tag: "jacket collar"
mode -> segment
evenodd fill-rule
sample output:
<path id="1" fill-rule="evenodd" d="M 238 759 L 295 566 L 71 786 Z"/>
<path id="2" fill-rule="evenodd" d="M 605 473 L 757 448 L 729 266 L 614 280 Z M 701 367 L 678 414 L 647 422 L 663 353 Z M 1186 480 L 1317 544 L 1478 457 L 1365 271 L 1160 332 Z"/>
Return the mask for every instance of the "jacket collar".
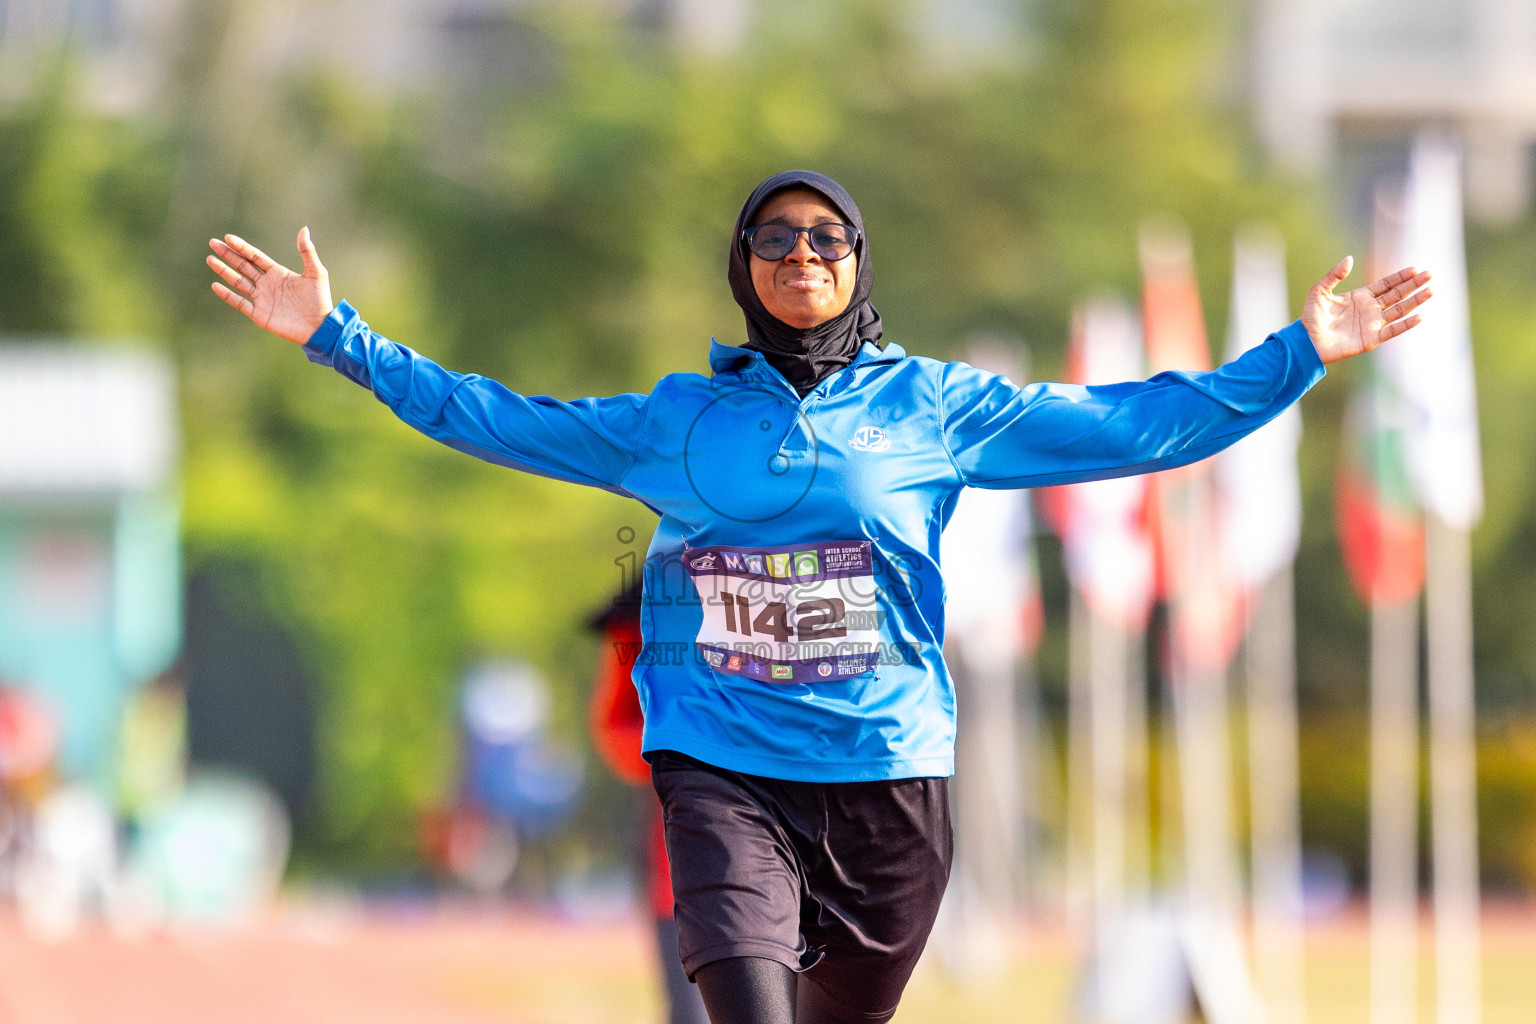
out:
<path id="1" fill-rule="evenodd" d="M 715 374 L 734 372 L 747 374 L 760 372 L 773 373 L 762 354 L 756 351 L 742 347 L 725 345 L 711 338 L 709 358 L 711 369 Z M 907 357 L 904 349 L 898 344 L 888 343 L 883 349 L 871 342 L 865 342 L 849 366 L 850 368 L 881 363 L 895 363 Z"/>

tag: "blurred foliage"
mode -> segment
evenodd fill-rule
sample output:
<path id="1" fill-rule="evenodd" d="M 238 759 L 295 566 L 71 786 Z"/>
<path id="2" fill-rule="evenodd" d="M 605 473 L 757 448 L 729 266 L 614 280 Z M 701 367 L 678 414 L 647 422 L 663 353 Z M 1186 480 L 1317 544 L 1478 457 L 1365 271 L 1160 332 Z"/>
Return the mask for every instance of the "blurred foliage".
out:
<path id="1" fill-rule="evenodd" d="M 198 4 L 169 67 L 169 99 L 154 113 L 108 117 L 81 104 L 66 66 L 0 119 L 0 332 L 148 337 L 173 349 L 183 370 L 187 550 L 191 567 L 252 566 L 260 599 L 296 634 L 322 683 L 319 814 L 300 833 L 312 855 L 335 864 L 386 869 L 415 863 L 417 814 L 452 792 L 457 680 L 478 657 L 515 655 L 537 663 L 558 693 L 556 731 L 578 744 L 594 650 L 583 621 L 619 583 L 616 562 L 645 547 L 653 518 L 620 498 L 480 465 L 411 433 L 364 394 L 256 330 L 212 297 L 201 261 L 207 236 L 233 230 L 296 266 L 290 237 L 309 223 L 334 285 L 382 331 L 447 364 L 562 397 L 647 389 L 665 371 L 704 370 L 709 335 L 739 343 L 742 323 L 723 280 L 727 235 L 742 197 L 764 175 L 806 165 L 837 176 L 864 205 L 887 337 L 913 352 L 946 357 L 978 332 L 1026 341 L 1042 378 L 1059 371 L 1072 304 L 1094 290 L 1137 294 L 1136 229 L 1149 213 L 1173 213 L 1191 224 L 1213 343 L 1224 338 L 1232 233 L 1243 221 L 1268 219 L 1287 235 L 1295 303 L 1351 236 L 1327 187 L 1272 179 L 1256 155 L 1243 116 L 1228 6 L 1211 0 L 1101 0 L 1032 4 L 1027 48 L 962 70 L 935 57 L 902 4 L 784 0 L 736 57 L 686 56 L 661 34 L 580 5 L 526 4 L 487 37 L 507 59 L 499 74 L 378 99 L 338 66 L 264 67 L 235 43 L 264 5 Z M 1536 636 L 1520 622 L 1536 577 L 1536 512 L 1528 500 L 1536 411 L 1523 395 L 1536 373 L 1531 333 L 1536 244 L 1530 223 L 1471 236 L 1489 473 L 1489 525 L 1477 536 L 1478 656 L 1489 709 L 1528 709 Z M 1364 835 L 1362 781 L 1342 768 L 1362 751 L 1366 620 L 1344 583 L 1327 515 L 1338 418 L 1352 369 L 1308 398 L 1304 470 L 1309 515 L 1299 568 L 1301 657 L 1308 730 L 1308 831 L 1352 855 Z M 1517 848 L 1536 812 L 1517 800 L 1487 821 L 1489 851 Z M 1066 653 L 1059 605 L 1041 659 L 1048 702 L 1059 709 Z M 591 828 L 624 798 L 599 786 Z M 1513 872 L 1530 883 L 1536 872 L 1526 853 Z"/>

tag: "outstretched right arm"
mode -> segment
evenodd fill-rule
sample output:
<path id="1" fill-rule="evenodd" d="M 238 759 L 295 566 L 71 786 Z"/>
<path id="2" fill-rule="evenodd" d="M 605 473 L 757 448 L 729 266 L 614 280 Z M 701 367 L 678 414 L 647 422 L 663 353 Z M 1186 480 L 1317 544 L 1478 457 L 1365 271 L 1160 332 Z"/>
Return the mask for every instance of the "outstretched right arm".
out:
<path id="1" fill-rule="evenodd" d="M 446 445 L 491 462 L 532 473 L 627 494 L 621 483 L 633 462 L 646 424 L 647 396 L 638 394 L 564 402 L 549 398 L 522 396 L 480 375 L 456 373 L 372 331 L 347 302 L 331 308 L 327 277 L 305 229 L 298 238 L 306 273 L 294 274 L 236 236 L 210 243 L 220 258 L 208 257 L 208 263 L 230 287 L 215 283 L 214 290 L 223 300 L 272 333 L 303 345 L 307 356 L 367 388 L 405 422 Z"/>

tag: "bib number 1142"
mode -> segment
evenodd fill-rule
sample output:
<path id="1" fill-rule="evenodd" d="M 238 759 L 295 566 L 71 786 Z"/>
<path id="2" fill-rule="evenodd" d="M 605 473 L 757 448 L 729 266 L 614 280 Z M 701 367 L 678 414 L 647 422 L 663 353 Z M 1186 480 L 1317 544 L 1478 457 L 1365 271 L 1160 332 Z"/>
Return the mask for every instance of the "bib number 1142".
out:
<path id="1" fill-rule="evenodd" d="M 789 605 L 783 601 L 766 601 L 754 616 L 752 604 L 747 596 L 721 591 L 719 595 L 723 605 L 726 631 L 744 636 L 761 635 L 771 637 L 779 643 L 789 642 L 793 637 L 801 641 L 813 641 L 847 636 L 845 602 L 839 598 L 813 599 L 795 605 L 795 624 L 791 627 Z"/>

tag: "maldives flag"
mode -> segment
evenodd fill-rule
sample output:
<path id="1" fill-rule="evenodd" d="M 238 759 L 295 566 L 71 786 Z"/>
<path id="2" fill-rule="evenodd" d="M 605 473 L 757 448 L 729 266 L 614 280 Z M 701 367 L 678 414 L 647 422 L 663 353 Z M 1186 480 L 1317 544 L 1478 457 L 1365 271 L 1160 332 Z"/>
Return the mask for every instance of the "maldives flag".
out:
<path id="1" fill-rule="evenodd" d="M 1425 540 L 1421 511 L 1416 503 L 1406 461 L 1407 442 L 1402 401 L 1388 379 L 1379 373 L 1353 397 L 1347 412 L 1335 488 L 1335 522 L 1340 547 L 1352 586 L 1363 603 L 1399 603 L 1414 599 L 1424 584 Z"/>
<path id="2" fill-rule="evenodd" d="M 1412 265 L 1433 271 L 1435 298 L 1419 327 L 1381 348 L 1380 360 L 1405 402 L 1407 439 L 1406 466 L 1420 504 L 1449 525 L 1469 531 L 1481 518 L 1484 501 L 1463 224 L 1460 150 L 1450 139 L 1426 134 L 1415 143 L 1402 204 L 1402 221 L 1395 238 L 1393 267 Z"/>
<path id="3" fill-rule="evenodd" d="M 1346 412 L 1335 479 L 1335 528 L 1350 582 L 1363 603 L 1400 603 L 1414 599 L 1423 587 L 1425 572 L 1425 539 L 1423 519 L 1408 465 L 1412 405 L 1399 387 L 1399 376 L 1388 364 L 1389 352 L 1423 328 L 1422 324 L 1412 333 L 1387 345 L 1376 354 L 1367 383 L 1353 396 Z M 1398 264 L 1402 251 L 1403 197 L 1399 191 L 1383 185 L 1375 198 L 1370 277 L 1376 280 Z"/>
<path id="4" fill-rule="evenodd" d="M 1209 460 L 1152 476 L 1156 570 L 1160 596 L 1171 602 L 1178 646 L 1192 668 L 1224 670 L 1240 642 L 1243 626 L 1239 588 L 1221 553 L 1221 518 Z M 1186 228 L 1172 221 L 1147 226 L 1139 239 L 1143 278 L 1143 321 L 1149 365 L 1153 371 L 1196 371 L 1210 370 L 1211 362 L 1193 264 L 1191 239 Z"/>

